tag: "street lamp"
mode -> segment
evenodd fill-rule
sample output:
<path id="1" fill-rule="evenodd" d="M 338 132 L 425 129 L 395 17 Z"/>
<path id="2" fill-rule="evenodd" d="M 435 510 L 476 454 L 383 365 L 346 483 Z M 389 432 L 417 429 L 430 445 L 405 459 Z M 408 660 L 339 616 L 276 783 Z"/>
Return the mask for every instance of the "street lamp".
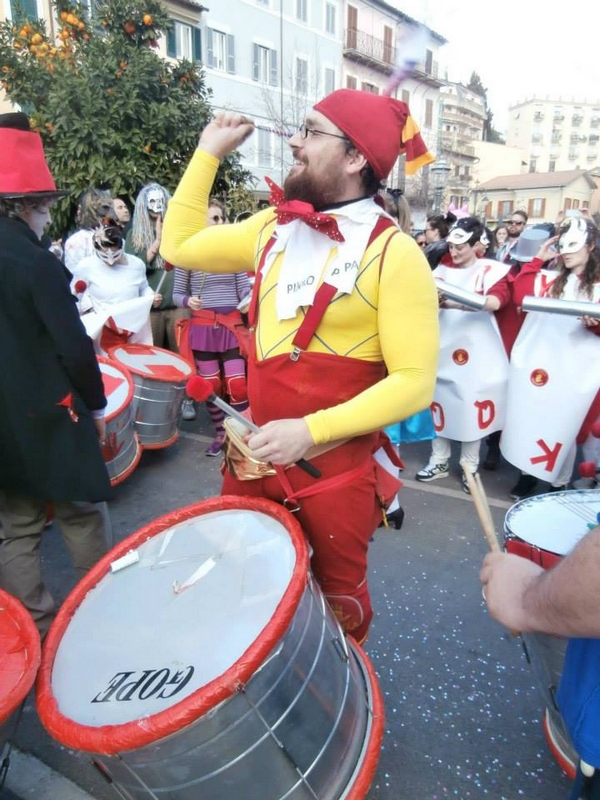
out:
<path id="1" fill-rule="evenodd" d="M 485 227 L 487 223 L 486 214 L 486 209 L 489 202 L 489 198 L 485 194 L 481 199 L 481 205 L 482 209 L 481 216 L 483 223 Z"/>
<path id="2" fill-rule="evenodd" d="M 442 158 L 434 163 L 430 168 L 430 172 L 432 177 L 432 183 L 434 190 L 434 213 L 439 213 L 440 209 L 443 192 L 447 185 L 451 169 L 450 165 Z"/>

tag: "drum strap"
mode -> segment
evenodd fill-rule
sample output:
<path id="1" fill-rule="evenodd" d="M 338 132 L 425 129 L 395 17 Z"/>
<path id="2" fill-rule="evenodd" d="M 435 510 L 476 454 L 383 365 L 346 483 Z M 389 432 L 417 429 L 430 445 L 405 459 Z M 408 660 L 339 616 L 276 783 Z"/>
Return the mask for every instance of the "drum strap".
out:
<path id="1" fill-rule="evenodd" d="M 285 472 L 285 468 L 279 465 L 273 465 L 280 483 L 286 495 L 283 505 L 291 512 L 297 512 L 300 508 L 299 500 L 339 488 L 360 480 L 373 470 L 372 459 L 366 459 L 363 463 L 352 469 L 326 479 L 322 479 L 310 486 L 298 490 L 294 490 Z"/>

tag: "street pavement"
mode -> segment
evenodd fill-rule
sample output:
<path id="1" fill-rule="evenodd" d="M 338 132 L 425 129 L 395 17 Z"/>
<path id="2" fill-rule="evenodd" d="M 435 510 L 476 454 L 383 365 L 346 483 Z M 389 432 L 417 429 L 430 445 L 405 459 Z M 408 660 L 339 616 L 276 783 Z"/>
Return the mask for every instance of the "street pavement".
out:
<path id="1" fill-rule="evenodd" d="M 551 756 L 542 733 L 543 703 L 519 641 L 487 616 L 477 575 L 487 547 L 471 499 L 461 491 L 456 452 L 451 477 L 428 484 L 416 483 L 413 475 L 428 460 L 429 446 L 425 443 L 403 446 L 402 455 L 406 464 L 401 502 L 407 514 L 402 530 L 378 529 L 370 553 L 370 581 L 375 617 L 366 649 L 379 676 L 386 707 L 385 737 L 377 771 L 368 800 L 440 800 L 444 798 L 492 798 L 496 800 L 563 800 L 568 794 L 569 783 Z M 115 541 L 123 539 L 143 525 L 172 510 L 218 494 L 219 459 L 205 457 L 204 450 L 212 438 L 206 412 L 200 408 L 197 421 L 182 423 L 180 441 L 164 451 L 146 451 L 135 473 L 118 488 L 110 509 Z M 117 795 L 84 754 L 68 750 L 49 737 L 41 726 L 30 696 L 15 741 L 17 750 L 3 799 L 66 800 L 66 789 L 59 789 L 53 779 L 66 779 L 81 799 L 114 800 Z M 53 526 L 45 536 L 42 551 L 47 582 L 57 599 L 63 599 L 74 584 L 74 575 L 57 530 Z M 502 531 L 504 515 L 511 504 L 507 494 L 517 472 L 504 462 L 498 472 L 482 472 L 497 530 Z M 48 774 L 32 788 L 26 781 L 33 762 Z M 331 506 L 331 529 L 344 508 Z"/>

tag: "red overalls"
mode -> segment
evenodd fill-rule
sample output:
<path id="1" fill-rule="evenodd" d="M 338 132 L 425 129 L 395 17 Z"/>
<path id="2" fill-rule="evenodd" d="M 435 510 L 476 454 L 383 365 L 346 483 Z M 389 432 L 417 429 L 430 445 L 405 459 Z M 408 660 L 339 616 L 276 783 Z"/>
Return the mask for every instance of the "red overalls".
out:
<path id="1" fill-rule="evenodd" d="M 222 494 L 262 496 L 298 509 L 298 519 L 313 551 L 311 565 L 315 576 L 344 629 L 359 641 L 365 640 L 373 613 L 367 583 L 367 553 L 370 537 L 382 518 L 382 507 L 388 504 L 401 484 L 377 465 L 371 455 L 381 444 L 382 433 L 376 432 L 354 438 L 310 460 L 321 471 L 321 478 L 314 479 L 296 466 L 258 480 L 242 481 L 225 472 Z M 336 290 L 324 283 L 293 341 L 300 354 L 283 354 L 258 361 L 253 343 L 248 362 L 249 401 L 254 421 L 260 425 L 275 419 L 300 417 L 347 401 L 383 378 L 386 371 L 383 362 L 370 362 L 324 353 L 303 352 Z M 260 273 L 268 248 L 268 244 L 261 257 L 249 315 L 251 324 L 255 324 L 260 284 Z M 384 217 L 374 228 L 369 244 L 391 223 Z"/>

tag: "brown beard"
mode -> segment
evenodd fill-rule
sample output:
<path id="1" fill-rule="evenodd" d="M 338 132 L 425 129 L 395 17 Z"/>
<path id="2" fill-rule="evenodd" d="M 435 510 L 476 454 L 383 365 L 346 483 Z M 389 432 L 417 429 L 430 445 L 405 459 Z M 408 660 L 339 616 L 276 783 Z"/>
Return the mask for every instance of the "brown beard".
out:
<path id="1" fill-rule="evenodd" d="M 306 168 L 298 175 L 288 175 L 285 180 L 283 187 L 285 201 L 297 200 L 309 203 L 316 209 L 320 209 L 336 202 L 339 195 L 337 181 L 326 187 L 322 185 L 311 176 L 306 174 Z"/>

